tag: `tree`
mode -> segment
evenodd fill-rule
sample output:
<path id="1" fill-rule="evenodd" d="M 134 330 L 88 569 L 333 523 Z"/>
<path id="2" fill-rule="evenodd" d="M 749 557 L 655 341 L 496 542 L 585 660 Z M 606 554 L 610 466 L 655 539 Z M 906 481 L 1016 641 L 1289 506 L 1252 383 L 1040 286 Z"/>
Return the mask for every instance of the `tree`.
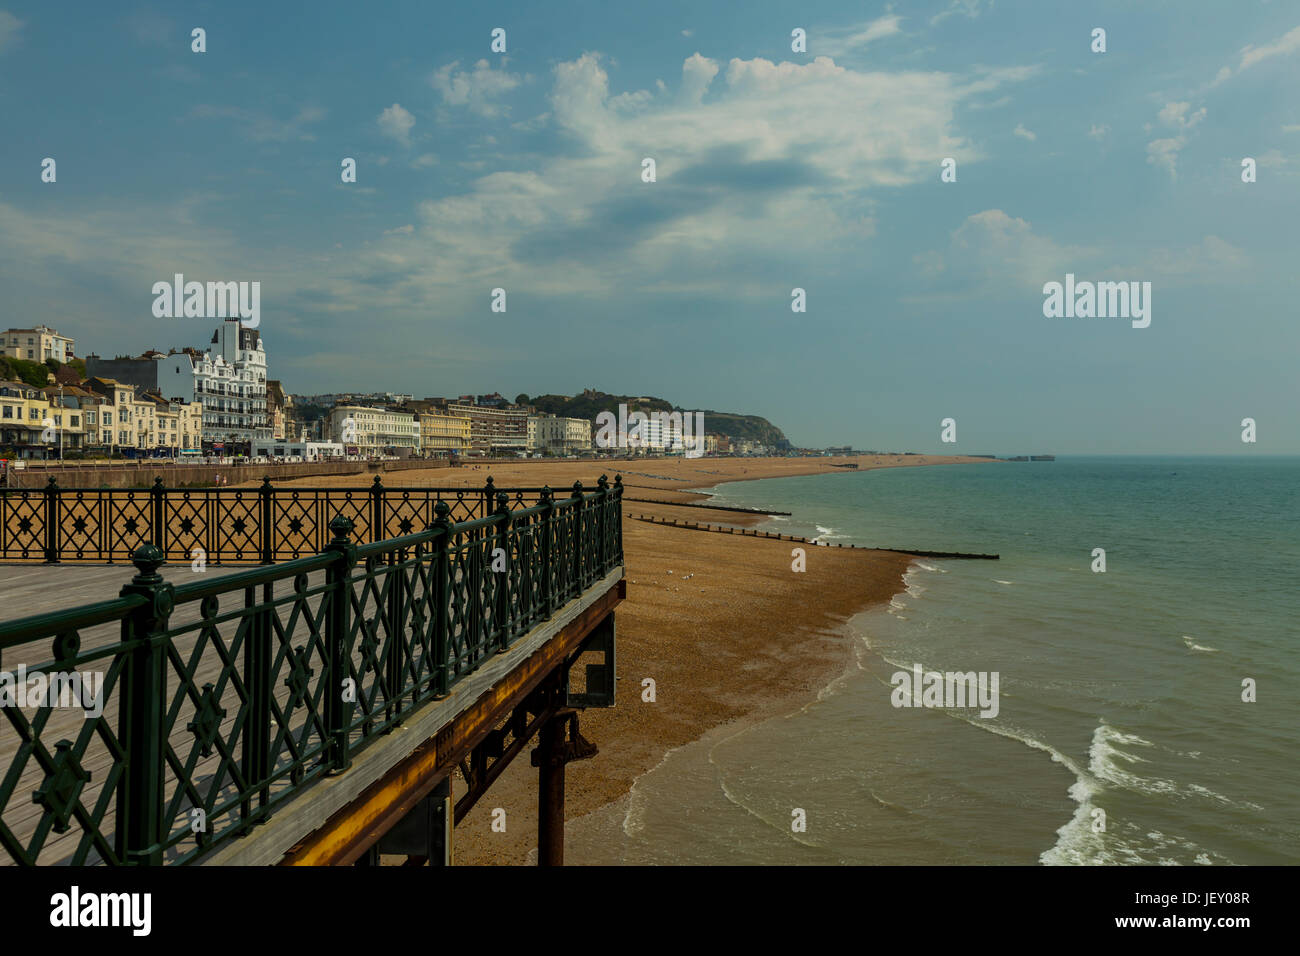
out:
<path id="1" fill-rule="evenodd" d="M 520 393 L 514 400 L 516 405 L 527 405 L 530 401 L 530 397 L 525 393 Z"/>

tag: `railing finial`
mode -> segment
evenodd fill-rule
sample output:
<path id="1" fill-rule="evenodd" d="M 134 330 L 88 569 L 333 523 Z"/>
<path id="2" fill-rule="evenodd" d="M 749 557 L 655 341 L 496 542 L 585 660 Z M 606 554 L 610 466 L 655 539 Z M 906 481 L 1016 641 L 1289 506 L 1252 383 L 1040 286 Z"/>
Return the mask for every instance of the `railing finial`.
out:
<path id="1" fill-rule="evenodd" d="M 132 554 L 132 562 L 139 572 L 132 580 L 132 584 L 154 584 L 162 579 L 157 570 L 165 563 L 165 556 L 161 549 L 151 543 L 146 543 L 137 548 Z"/>
<path id="2" fill-rule="evenodd" d="M 450 506 L 443 500 L 440 497 L 435 504 L 434 508 L 435 516 L 435 524 L 439 526 L 444 526 L 449 524 Z"/>
<path id="3" fill-rule="evenodd" d="M 330 521 L 328 528 L 334 534 L 333 543 L 339 544 L 343 544 L 347 543 L 354 527 L 353 521 L 344 515 L 338 515 Z"/>

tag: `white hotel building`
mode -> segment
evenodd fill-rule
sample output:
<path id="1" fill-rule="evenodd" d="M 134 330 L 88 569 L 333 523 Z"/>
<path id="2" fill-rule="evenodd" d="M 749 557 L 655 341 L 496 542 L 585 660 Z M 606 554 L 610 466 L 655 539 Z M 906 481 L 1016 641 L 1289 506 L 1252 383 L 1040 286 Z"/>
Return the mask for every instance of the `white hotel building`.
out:
<path id="1" fill-rule="evenodd" d="M 203 404 L 203 443 L 246 443 L 271 439 L 272 431 L 267 411 L 267 366 L 265 350 L 257 330 L 242 327 L 238 319 L 226 319 L 214 334 L 212 345 L 205 353 L 189 348 L 158 359 L 158 389 L 165 396 L 177 395 L 188 401 L 197 401 Z"/>

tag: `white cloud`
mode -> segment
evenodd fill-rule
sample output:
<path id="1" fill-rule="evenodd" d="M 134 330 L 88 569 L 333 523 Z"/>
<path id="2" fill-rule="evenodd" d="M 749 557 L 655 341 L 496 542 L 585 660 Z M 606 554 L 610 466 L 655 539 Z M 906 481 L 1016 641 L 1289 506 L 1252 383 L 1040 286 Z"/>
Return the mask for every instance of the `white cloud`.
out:
<path id="1" fill-rule="evenodd" d="M 690 29 L 681 29 L 681 35 L 686 38 L 689 38 L 693 36 L 694 31 Z"/>
<path id="2" fill-rule="evenodd" d="M 1029 141 L 1036 141 L 1037 135 L 1023 126 L 1023 124 L 1018 124 L 1013 131 L 1013 135 L 1023 138 Z"/>
<path id="3" fill-rule="evenodd" d="M 438 158 L 435 154 L 427 153 L 419 156 L 412 162 L 412 166 L 416 168 L 426 168 L 434 166 L 438 163 Z"/>
<path id="4" fill-rule="evenodd" d="M 704 94 L 719 71 L 716 61 L 701 56 L 698 52 L 685 60 L 682 69 L 682 84 L 680 90 L 680 97 L 683 104 L 699 104 Z"/>
<path id="5" fill-rule="evenodd" d="M 1243 250 L 1214 235 L 1206 235 L 1199 244 L 1179 249 L 1157 249 L 1148 254 L 1139 270 L 1145 275 L 1190 278 L 1200 281 L 1213 281 L 1218 278 L 1229 279 L 1240 274 L 1241 270 L 1249 265 L 1250 259 Z"/>
<path id="6" fill-rule="evenodd" d="M 1178 154 L 1189 142 L 1189 131 L 1202 121 L 1208 113 L 1205 107 L 1193 111 L 1188 102 L 1169 102 L 1157 113 L 1157 120 L 1165 126 L 1174 128 L 1179 131 L 1175 136 L 1157 138 L 1147 144 L 1147 162 L 1167 171 L 1172 179 L 1176 179 Z"/>
<path id="7" fill-rule="evenodd" d="M 824 28 L 810 31 L 809 40 L 809 49 L 811 53 L 835 57 L 841 57 L 880 39 L 899 34 L 902 18 L 894 14 L 889 14 L 875 20 L 841 28 Z"/>
<path id="8" fill-rule="evenodd" d="M 1105 124 L 1091 124 L 1088 134 L 1089 137 L 1099 141 L 1104 140 L 1110 131 L 1110 127 Z"/>
<path id="9" fill-rule="evenodd" d="M 935 25 L 952 16 L 960 14 L 970 19 L 976 18 L 981 13 L 981 0 L 951 0 L 949 7 L 932 17 L 930 21 L 931 26 Z"/>
<path id="10" fill-rule="evenodd" d="M 1204 107 L 1193 112 L 1190 109 L 1190 104 L 1186 102 L 1169 102 L 1158 112 L 1157 119 L 1165 125 L 1183 129 L 1190 129 L 1204 119 L 1207 111 Z"/>
<path id="11" fill-rule="evenodd" d="M 486 59 L 479 59 L 471 71 L 458 71 L 459 61 L 455 61 L 440 68 L 430 77 L 430 83 L 441 95 L 444 103 L 451 106 L 462 106 L 479 115 L 493 117 L 505 109 L 492 101 L 521 85 L 521 78 L 502 69 L 494 70 Z"/>
<path id="12" fill-rule="evenodd" d="M 1239 62 L 1236 70 L 1238 74 L 1264 61 L 1274 57 L 1288 55 L 1300 49 L 1300 25 L 1270 43 L 1259 46 L 1247 45 L 1241 49 Z M 1233 75 L 1233 70 L 1225 65 L 1218 72 L 1214 80 L 1209 84 L 1210 88 L 1220 85 Z"/>
<path id="13" fill-rule="evenodd" d="M 1267 59 L 1281 55 L 1288 55 L 1300 49 L 1300 26 L 1297 26 L 1273 42 L 1260 47 L 1248 46 L 1242 49 L 1238 72 L 1245 70 Z"/>
<path id="14" fill-rule="evenodd" d="M 935 179 L 937 157 L 960 155 L 966 163 L 984 158 L 957 126 L 956 118 L 969 99 L 1002 90 L 1023 73 L 851 70 L 822 57 L 803 64 L 760 59 L 681 62 L 679 89 L 644 102 L 612 85 L 597 53 L 557 64 L 551 77 L 550 122 L 574 147 L 530 159 L 523 171 L 493 171 L 496 157 L 459 192 L 421 201 L 386 234 L 345 240 L 337 252 L 293 254 L 264 269 L 265 251 L 242 236 L 189 227 L 182 234 L 203 236 L 176 246 L 171 218 L 140 214 L 142 237 L 125 236 L 117 210 L 53 222 L 44 212 L 11 232 L 5 206 L 0 260 L 36 274 L 57 274 L 47 263 L 54 254 L 104 272 L 121 270 L 144 298 L 157 277 L 200 268 L 215 275 L 254 274 L 277 282 L 278 296 L 342 315 L 380 309 L 402 317 L 435 309 L 450 315 L 477 302 L 479 287 L 524 286 L 537 295 L 571 296 L 692 289 L 692 293 L 734 297 L 739 279 L 781 262 L 824 263 L 860 247 L 875 227 L 874 208 L 879 194 Z M 641 182 L 641 159 L 650 154 L 659 159 L 657 184 Z M 395 104 L 388 111 L 397 133 L 412 133 Z M 766 295 L 760 284 L 740 281 L 741 295 Z M 699 93 L 698 102 L 676 95 L 680 89 Z M 241 112 L 238 117 L 255 129 L 258 121 Z M 852 122 L 845 120 L 845 103 L 853 103 Z M 466 332 L 465 348 L 478 348 Z"/>
<path id="15" fill-rule="evenodd" d="M 377 119 L 377 123 L 382 133 L 404 146 L 410 146 L 410 133 L 415 123 L 415 119 L 413 115 L 395 102 L 389 107 L 383 110 Z"/>

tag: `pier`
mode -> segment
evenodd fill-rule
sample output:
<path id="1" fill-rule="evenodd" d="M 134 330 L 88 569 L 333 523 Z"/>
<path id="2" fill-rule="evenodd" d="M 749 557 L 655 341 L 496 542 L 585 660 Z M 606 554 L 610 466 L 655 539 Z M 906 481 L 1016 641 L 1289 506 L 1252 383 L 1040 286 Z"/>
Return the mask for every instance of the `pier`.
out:
<path id="1" fill-rule="evenodd" d="M 73 492 L 67 501 L 56 487 L 5 512 L 5 556 L 10 563 L 97 564 L 24 575 L 29 596 L 49 589 L 49 575 L 121 579 L 123 556 L 136 571 L 115 597 L 0 624 L 0 669 L 37 687 L 84 678 L 92 693 L 23 701 L 0 707 L 0 860 L 23 865 L 231 865 L 374 864 L 396 855 L 409 865 L 442 865 L 452 861 L 454 826 L 531 741 L 539 788 L 539 863 L 563 863 L 564 765 L 596 753 L 578 726 L 583 708 L 614 705 L 615 610 L 624 597 L 620 482 L 602 478 L 594 490 L 506 489 L 350 489 L 230 489 Z M 208 544 L 214 571 L 194 574 L 189 553 L 194 540 Z M 317 551 L 298 555 L 323 534 L 329 537 Z M 109 523 L 91 530 L 86 514 Z"/>

